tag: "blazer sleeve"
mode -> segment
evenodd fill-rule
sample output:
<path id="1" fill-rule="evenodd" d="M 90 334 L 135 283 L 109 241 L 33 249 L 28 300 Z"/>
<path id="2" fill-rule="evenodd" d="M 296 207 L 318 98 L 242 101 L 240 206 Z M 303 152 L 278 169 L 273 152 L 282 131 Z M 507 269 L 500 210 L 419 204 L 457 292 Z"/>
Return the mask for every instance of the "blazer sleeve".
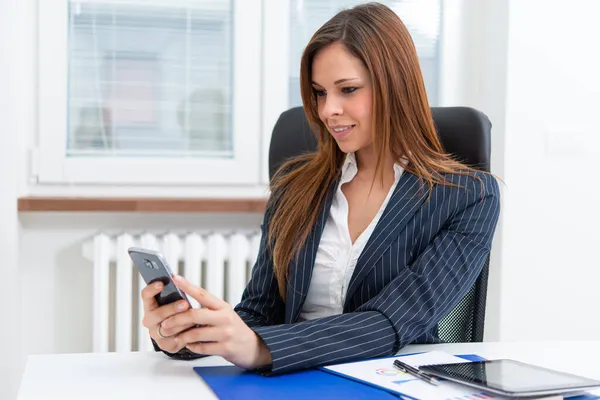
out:
<path id="1" fill-rule="evenodd" d="M 492 176 L 480 174 L 485 192 L 480 184 L 474 183 L 471 189 L 464 190 L 453 215 L 412 264 L 401 272 L 378 294 L 353 312 L 291 324 L 253 328 L 270 350 L 273 362 L 269 369 L 261 371 L 267 374 L 278 374 L 322 365 L 395 354 L 399 349 L 432 329 L 466 294 L 477 278 L 491 249 L 491 245 L 500 209 L 498 184 Z M 258 272 L 263 276 L 267 272 Z M 266 280 L 257 280 L 260 284 Z"/>
<path id="2" fill-rule="evenodd" d="M 271 253 L 267 241 L 270 211 L 268 206 L 261 228 L 262 233 L 257 260 L 252 270 L 251 277 L 245 289 L 240 302 L 234 309 L 246 324 L 251 328 L 268 325 L 280 324 L 284 323 L 285 313 L 285 305 L 281 296 L 279 295 L 277 282 L 274 273 Z"/>

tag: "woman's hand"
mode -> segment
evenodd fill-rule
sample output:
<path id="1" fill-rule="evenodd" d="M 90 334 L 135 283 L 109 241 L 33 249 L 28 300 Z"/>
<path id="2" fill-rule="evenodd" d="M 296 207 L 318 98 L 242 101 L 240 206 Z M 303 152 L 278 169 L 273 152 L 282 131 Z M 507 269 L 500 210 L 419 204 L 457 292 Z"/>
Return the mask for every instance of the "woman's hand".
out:
<path id="1" fill-rule="evenodd" d="M 190 283 L 181 276 L 174 276 L 174 282 L 181 290 L 199 302 L 204 308 L 195 308 L 172 315 L 161 323 L 161 332 L 163 336 L 174 335 L 172 339 L 178 348 L 186 347 L 193 352 L 205 355 L 217 355 L 242 368 L 253 369 L 271 364 L 271 356 L 269 350 L 256 333 L 249 328 L 228 303 L 214 296 L 205 290 Z M 184 330 L 197 324 L 202 326 L 187 330 Z"/>
<path id="2" fill-rule="evenodd" d="M 194 325 L 192 324 L 187 326 L 183 325 L 179 328 L 182 330 L 173 330 L 168 334 L 162 329 L 160 324 L 165 320 L 188 309 L 190 304 L 183 300 L 159 307 L 154 296 L 162 291 L 164 285 L 159 281 L 145 287 L 141 292 L 141 296 L 143 301 L 144 315 L 142 323 L 149 331 L 150 336 L 155 340 L 157 344 L 161 349 L 170 353 L 176 353 L 186 346 L 180 343 L 171 336 Z"/>

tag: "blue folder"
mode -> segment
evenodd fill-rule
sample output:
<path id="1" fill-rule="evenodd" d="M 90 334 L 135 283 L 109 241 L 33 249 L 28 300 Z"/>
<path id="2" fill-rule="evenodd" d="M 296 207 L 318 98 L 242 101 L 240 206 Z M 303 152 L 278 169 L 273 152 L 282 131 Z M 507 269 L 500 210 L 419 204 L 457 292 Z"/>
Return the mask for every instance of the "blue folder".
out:
<path id="1" fill-rule="evenodd" d="M 235 366 L 220 366 L 218 367 L 194 367 L 194 371 L 203 378 L 220 400 L 239 399 L 264 399 L 271 400 L 284 399 L 289 400 L 300 399 L 304 400 L 311 399 L 383 399 L 389 400 L 394 399 L 398 400 L 397 396 L 382 390 L 319 370 L 308 370 L 300 372 L 268 377 L 248 372 Z"/>

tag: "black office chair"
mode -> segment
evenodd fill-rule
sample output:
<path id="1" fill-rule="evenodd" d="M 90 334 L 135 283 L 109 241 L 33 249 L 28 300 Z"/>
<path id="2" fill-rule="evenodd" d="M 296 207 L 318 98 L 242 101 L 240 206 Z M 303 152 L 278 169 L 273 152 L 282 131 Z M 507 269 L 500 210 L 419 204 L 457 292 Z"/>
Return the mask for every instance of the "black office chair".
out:
<path id="1" fill-rule="evenodd" d="M 445 150 L 472 167 L 489 172 L 490 168 L 491 138 L 491 124 L 486 115 L 474 109 L 466 107 L 433 107 L 432 112 L 435 125 Z M 461 302 L 438 324 L 438 335 L 443 342 L 483 342 L 489 261 L 489 256 L 476 282 Z M 296 107 L 282 113 L 275 125 L 270 143 L 269 158 L 269 172 L 271 179 L 279 166 L 288 159 L 304 153 L 316 151 L 317 142 L 310 128 L 302 107 Z"/>

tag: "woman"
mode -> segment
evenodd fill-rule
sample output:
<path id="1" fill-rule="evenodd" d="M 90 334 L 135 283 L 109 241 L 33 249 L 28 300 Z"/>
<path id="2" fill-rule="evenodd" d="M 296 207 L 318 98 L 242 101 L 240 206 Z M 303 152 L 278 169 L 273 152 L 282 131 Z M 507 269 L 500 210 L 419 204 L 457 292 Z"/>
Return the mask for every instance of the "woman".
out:
<path id="1" fill-rule="evenodd" d="M 416 53 L 411 37 L 396 14 L 381 4 L 367 4 L 340 12 L 316 32 L 303 53 L 301 64 L 301 89 L 304 108 L 318 135 L 318 152 L 295 159 L 283 166 L 271 183 L 271 195 L 265 216 L 259 256 L 242 299 L 235 308 L 179 277 L 176 285 L 206 307 L 189 311 L 171 304 L 157 309 L 153 297 L 161 288 L 147 287 L 142 293 L 147 314 L 144 322 L 158 348 L 175 357 L 219 355 L 239 366 L 275 374 L 328 364 L 393 354 L 411 342 L 435 342 L 436 324 L 462 299 L 476 279 L 490 250 L 499 211 L 499 192 L 495 178 L 459 164 L 443 152 L 433 124 Z"/>

